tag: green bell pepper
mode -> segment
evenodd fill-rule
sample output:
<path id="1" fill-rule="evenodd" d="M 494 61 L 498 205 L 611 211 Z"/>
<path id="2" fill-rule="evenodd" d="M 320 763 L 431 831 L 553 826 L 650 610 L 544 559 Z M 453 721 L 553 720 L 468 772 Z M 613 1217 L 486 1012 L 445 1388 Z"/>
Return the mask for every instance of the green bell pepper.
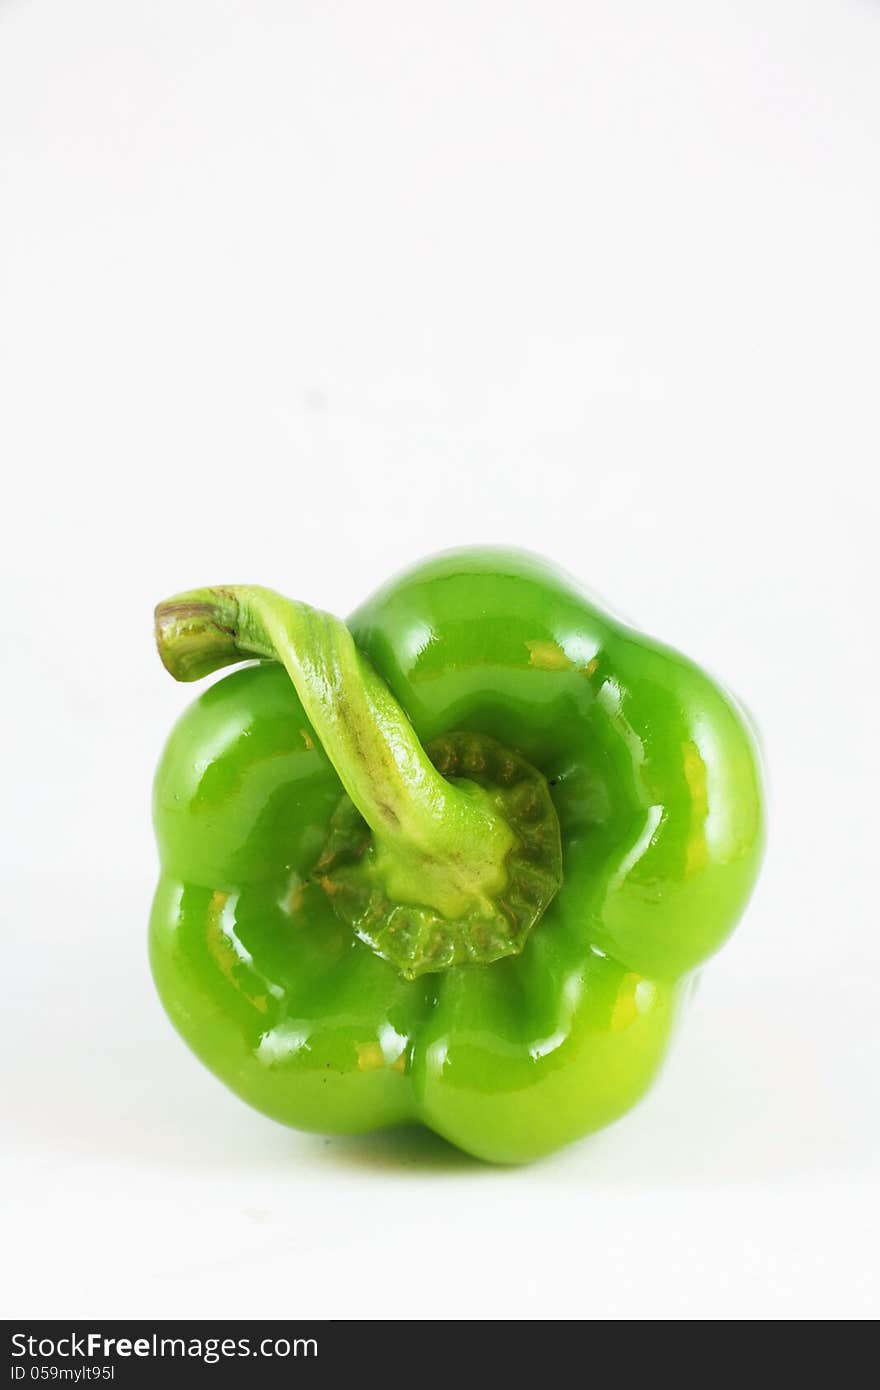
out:
<path id="1" fill-rule="evenodd" d="M 164 750 L 155 783 L 154 811 L 162 870 L 151 919 L 150 950 L 155 983 L 171 1020 L 197 1055 L 244 1100 L 283 1123 L 325 1133 L 349 1133 L 417 1121 L 485 1160 L 516 1163 L 538 1157 L 617 1118 L 643 1094 L 657 1070 L 697 969 L 733 929 L 756 879 L 762 848 L 761 784 L 755 741 L 737 703 L 691 662 L 605 615 L 567 579 L 530 555 L 479 549 L 445 554 L 419 565 L 375 594 L 347 623 L 261 588 L 198 589 L 158 605 L 158 650 L 173 677 L 192 681 L 233 662 L 260 660 L 214 683 L 183 715 Z"/>

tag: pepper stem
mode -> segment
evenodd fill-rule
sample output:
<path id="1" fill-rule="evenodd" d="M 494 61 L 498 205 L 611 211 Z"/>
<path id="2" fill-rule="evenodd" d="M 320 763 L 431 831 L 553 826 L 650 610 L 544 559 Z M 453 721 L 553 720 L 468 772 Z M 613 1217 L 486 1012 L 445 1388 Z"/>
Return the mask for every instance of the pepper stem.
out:
<path id="1" fill-rule="evenodd" d="M 193 681 L 219 668 L 253 657 L 273 659 L 285 666 L 307 715 L 348 796 L 374 834 L 373 868 L 390 900 L 427 906 L 448 918 L 494 913 L 494 901 L 507 885 L 506 859 L 517 838 L 489 791 L 470 781 L 453 785 L 438 772 L 423 749 L 399 703 L 357 647 L 345 625 L 339 619 L 262 587 L 239 586 L 193 590 L 163 602 L 156 609 L 156 639 L 161 660 L 176 680 Z"/>

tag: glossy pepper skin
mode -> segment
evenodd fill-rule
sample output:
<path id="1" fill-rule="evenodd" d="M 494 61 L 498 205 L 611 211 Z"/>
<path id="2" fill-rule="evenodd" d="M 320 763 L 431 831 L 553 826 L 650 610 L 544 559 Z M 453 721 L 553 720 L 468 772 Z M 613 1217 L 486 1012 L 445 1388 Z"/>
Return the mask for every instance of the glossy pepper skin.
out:
<path id="1" fill-rule="evenodd" d="M 249 666 L 217 681 L 187 709 L 169 739 L 156 776 L 154 810 L 162 870 L 151 919 L 149 954 L 158 991 L 171 1020 L 199 1058 L 244 1100 L 283 1123 L 325 1133 L 352 1133 L 417 1121 L 482 1159 L 512 1164 L 537 1158 L 616 1119 L 641 1097 L 658 1070 L 694 973 L 732 931 L 754 885 L 762 850 L 761 783 L 755 740 L 737 703 L 692 662 L 602 613 L 569 579 L 531 555 L 491 550 L 446 553 L 413 568 L 371 597 L 347 622 L 357 648 L 397 701 L 422 746 L 452 730 L 483 735 L 524 758 L 542 777 L 558 817 L 562 878 L 517 955 L 434 968 L 410 978 L 352 929 L 314 866 L 326 861 L 328 828 L 344 797 L 342 784 L 284 667 L 273 660 Z"/>

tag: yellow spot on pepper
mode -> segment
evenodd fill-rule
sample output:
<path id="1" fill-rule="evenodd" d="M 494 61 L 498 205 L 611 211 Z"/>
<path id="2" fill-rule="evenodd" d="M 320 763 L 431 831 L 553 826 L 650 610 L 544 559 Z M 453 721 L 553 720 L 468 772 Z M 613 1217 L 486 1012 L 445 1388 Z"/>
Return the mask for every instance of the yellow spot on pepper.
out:
<path id="1" fill-rule="evenodd" d="M 221 917 L 229 895 L 226 891 L 214 891 L 211 896 L 206 915 L 206 933 L 208 948 L 213 959 L 223 975 L 230 983 L 235 984 L 234 972 L 238 961 L 234 950 L 224 934 L 221 925 Z"/>
<path id="2" fill-rule="evenodd" d="M 306 891 L 306 885 L 300 882 L 293 890 L 288 899 L 288 909 L 290 913 L 295 914 L 301 910 L 305 899 Z"/>
<path id="3" fill-rule="evenodd" d="M 692 811 L 690 832 L 685 851 L 685 876 L 689 877 L 707 864 L 708 852 L 705 836 L 705 821 L 708 814 L 708 798 L 706 765 L 694 741 L 687 741 L 682 748 L 684 777 L 691 796 Z"/>
<path id="4" fill-rule="evenodd" d="M 358 1060 L 358 1068 L 362 1071 L 371 1071 L 381 1068 L 386 1064 L 380 1044 L 376 1041 L 356 1044 Z"/>
<path id="5" fill-rule="evenodd" d="M 538 669 L 549 671 L 557 671 L 571 668 L 573 664 L 559 644 L 551 640 L 535 640 L 525 643 L 530 653 L 529 661 L 530 665 Z"/>
<path id="6" fill-rule="evenodd" d="M 243 987 L 240 968 L 241 962 L 233 946 L 223 930 L 222 916 L 230 895 L 223 891 L 217 890 L 212 893 L 206 913 L 206 937 L 209 951 L 215 963 L 223 976 L 235 989 L 244 994 L 259 1012 L 264 1013 L 268 1011 L 268 997 L 264 994 L 252 995 Z"/>
<path id="7" fill-rule="evenodd" d="M 324 876 L 319 879 L 320 887 L 330 898 L 342 890 L 342 886 L 328 876 Z"/>
<path id="8" fill-rule="evenodd" d="M 633 972 L 627 972 L 623 978 L 612 1011 L 610 1022 L 610 1031 L 621 1031 L 628 1027 L 640 1016 L 648 1012 L 654 1004 L 656 996 L 656 988 L 650 981 Z"/>

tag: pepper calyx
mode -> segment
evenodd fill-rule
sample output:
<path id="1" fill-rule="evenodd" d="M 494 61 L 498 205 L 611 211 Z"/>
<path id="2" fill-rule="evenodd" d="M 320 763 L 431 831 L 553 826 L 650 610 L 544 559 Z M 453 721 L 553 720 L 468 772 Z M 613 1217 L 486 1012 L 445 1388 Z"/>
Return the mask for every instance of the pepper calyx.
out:
<path id="1" fill-rule="evenodd" d="M 494 891 L 449 905 L 447 912 L 430 905 L 425 888 L 426 867 L 411 862 L 403 874 L 389 872 L 388 857 L 376 846 L 368 826 L 349 799 L 344 797 L 334 815 L 325 847 L 312 875 L 330 898 L 335 911 L 367 945 L 394 965 L 406 980 L 463 964 L 487 964 L 521 952 L 530 933 L 563 882 L 559 824 L 545 777 L 521 757 L 483 734 L 455 731 L 430 742 L 425 749 L 435 767 L 461 791 L 490 803 L 512 836 Z"/>

